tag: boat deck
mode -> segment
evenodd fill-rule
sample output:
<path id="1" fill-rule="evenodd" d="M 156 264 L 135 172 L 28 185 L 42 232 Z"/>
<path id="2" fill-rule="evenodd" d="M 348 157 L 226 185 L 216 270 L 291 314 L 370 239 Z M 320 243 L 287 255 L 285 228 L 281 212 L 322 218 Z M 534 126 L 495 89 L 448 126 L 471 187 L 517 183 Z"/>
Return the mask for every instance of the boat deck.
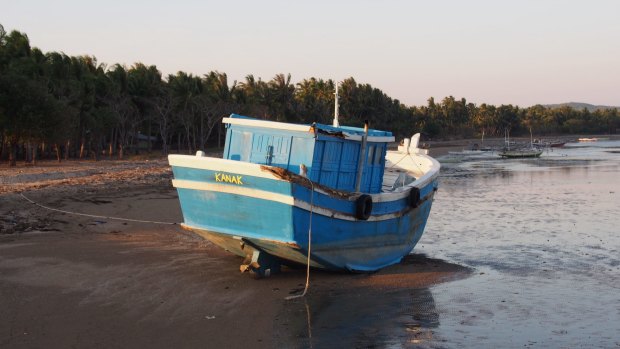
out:
<path id="1" fill-rule="evenodd" d="M 381 191 L 383 193 L 392 193 L 401 191 L 402 188 L 422 177 L 429 170 L 433 163 L 423 157 L 410 154 L 405 154 L 401 152 L 395 152 L 389 151 L 386 155 L 386 161 Z"/>
<path id="2" fill-rule="evenodd" d="M 385 168 L 384 173 L 382 187 L 382 192 L 394 192 L 394 185 L 400 177 L 401 179 L 403 175 L 408 175 L 407 171 L 400 168 Z M 412 176 L 411 178 L 415 180 Z"/>

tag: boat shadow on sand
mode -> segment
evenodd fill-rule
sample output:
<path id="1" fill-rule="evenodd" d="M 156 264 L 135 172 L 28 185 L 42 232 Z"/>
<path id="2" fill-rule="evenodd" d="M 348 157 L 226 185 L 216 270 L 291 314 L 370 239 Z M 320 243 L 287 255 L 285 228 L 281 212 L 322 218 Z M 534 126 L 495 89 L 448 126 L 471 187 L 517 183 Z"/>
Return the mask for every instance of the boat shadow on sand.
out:
<path id="1" fill-rule="evenodd" d="M 405 257 L 401 263 L 372 274 L 354 275 L 344 282 L 342 274 L 338 283 L 323 284 L 315 288 L 304 298 L 300 298 L 293 301 L 285 301 L 274 321 L 274 336 L 276 347 L 318 348 L 325 347 L 381 347 L 393 345 L 400 347 L 417 347 L 440 342 L 435 332 L 440 323 L 440 318 L 431 289 L 432 285 L 453 280 L 465 278 L 472 273 L 472 269 L 440 260 L 428 258 L 420 254 L 413 254 Z"/>

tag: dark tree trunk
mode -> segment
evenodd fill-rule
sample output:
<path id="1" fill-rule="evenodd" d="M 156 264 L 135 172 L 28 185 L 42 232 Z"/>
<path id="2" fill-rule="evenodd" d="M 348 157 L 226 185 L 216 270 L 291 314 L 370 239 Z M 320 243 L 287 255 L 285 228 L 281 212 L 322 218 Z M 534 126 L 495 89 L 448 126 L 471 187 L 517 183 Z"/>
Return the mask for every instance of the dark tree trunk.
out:
<path id="1" fill-rule="evenodd" d="M 66 162 L 69 158 L 69 154 L 71 143 L 72 142 L 68 139 L 66 142 L 65 147 L 65 151 L 64 158 Z"/>
<path id="2" fill-rule="evenodd" d="M 100 159 L 102 147 L 102 141 L 101 139 L 97 139 L 95 143 L 94 158 L 95 161 L 99 161 Z"/>
<path id="3" fill-rule="evenodd" d="M 9 166 L 11 167 L 15 167 L 16 165 L 16 160 L 18 148 L 17 142 L 13 141 L 14 142 L 10 142 L 9 148 Z"/>
<path id="4" fill-rule="evenodd" d="M 54 147 L 55 151 L 57 160 L 60 164 L 61 160 L 61 152 L 60 145 L 56 143 L 55 142 Z"/>
<path id="5" fill-rule="evenodd" d="M 84 155 L 85 147 L 85 138 L 83 137 L 82 136 L 80 144 L 79 159 L 82 160 Z"/>
<path id="6" fill-rule="evenodd" d="M 188 154 L 190 154 L 192 153 L 191 148 L 191 137 L 190 132 L 188 129 L 186 132 L 186 138 L 188 150 Z"/>
<path id="7" fill-rule="evenodd" d="M 24 144 L 24 163 L 26 164 L 30 164 L 32 161 L 31 156 L 32 154 L 31 149 L 32 147 L 30 142 L 28 142 Z"/>
<path id="8" fill-rule="evenodd" d="M 94 156 L 92 146 L 92 138 L 89 138 L 89 140 L 87 144 L 87 153 L 86 151 L 87 157 L 92 157 L 94 160 Z"/>
<path id="9" fill-rule="evenodd" d="M 32 146 L 32 150 L 31 161 L 32 165 L 36 165 L 37 157 L 38 145 L 37 147 L 36 143 Z"/>
<path id="10" fill-rule="evenodd" d="M 148 121 L 147 143 L 148 142 L 147 150 L 149 154 L 152 152 L 151 132 L 152 132 L 151 118 L 149 116 Z"/>
<path id="11" fill-rule="evenodd" d="M 3 140 L 2 138 L 2 142 L 0 142 L 0 161 L 5 158 L 6 154 L 6 147 L 7 143 L 4 138 Z"/>

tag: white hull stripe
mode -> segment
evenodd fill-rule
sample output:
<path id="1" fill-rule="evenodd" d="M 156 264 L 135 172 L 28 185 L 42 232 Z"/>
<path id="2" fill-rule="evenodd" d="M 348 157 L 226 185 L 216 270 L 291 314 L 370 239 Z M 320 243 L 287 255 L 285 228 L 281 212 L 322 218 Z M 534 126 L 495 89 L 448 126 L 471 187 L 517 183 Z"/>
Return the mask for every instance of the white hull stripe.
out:
<path id="1" fill-rule="evenodd" d="M 243 187 L 222 184 L 201 182 L 195 181 L 173 179 L 172 182 L 173 186 L 177 188 L 198 190 L 240 195 L 243 196 L 266 200 L 282 203 L 288 205 L 294 205 L 294 198 L 288 195 L 280 194 L 267 191 Z"/>
<path id="2" fill-rule="evenodd" d="M 209 157 L 203 157 L 187 155 L 169 155 L 169 162 L 171 166 L 215 171 L 220 172 L 227 172 L 233 174 L 243 175 L 282 181 L 270 172 L 261 170 L 261 165 L 252 163 Z"/>
<path id="3" fill-rule="evenodd" d="M 309 203 L 300 199 L 296 199 L 291 196 L 255 189 L 234 186 L 214 183 L 209 183 L 194 181 L 173 179 L 172 183 L 174 187 L 184 189 L 207 191 L 230 194 L 234 194 L 242 196 L 275 202 L 297 207 L 317 214 L 343 220 L 354 221 L 358 220 L 354 216 L 334 210 L 322 207 L 316 206 L 311 207 Z M 381 221 L 395 218 L 403 215 L 403 212 L 394 212 L 394 213 L 379 215 L 371 215 L 367 221 Z"/>
<path id="4" fill-rule="evenodd" d="M 299 200 L 295 200 L 294 206 L 307 211 L 312 211 L 314 215 L 315 214 L 319 214 L 325 216 L 342 220 L 357 221 L 358 219 L 352 215 L 347 214 L 337 211 L 317 206 L 313 206 L 311 210 L 311 205 L 305 201 Z M 396 218 L 401 216 L 404 214 L 401 212 L 397 212 L 393 213 L 380 215 L 372 215 L 365 221 L 381 221 Z"/>

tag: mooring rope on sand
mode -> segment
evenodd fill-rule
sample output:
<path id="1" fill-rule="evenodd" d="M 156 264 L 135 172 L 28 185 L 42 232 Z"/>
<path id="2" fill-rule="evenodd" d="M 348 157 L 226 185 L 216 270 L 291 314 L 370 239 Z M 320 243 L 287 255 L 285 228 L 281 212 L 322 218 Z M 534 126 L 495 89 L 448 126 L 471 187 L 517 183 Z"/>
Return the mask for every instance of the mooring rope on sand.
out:
<path id="1" fill-rule="evenodd" d="M 22 193 L 19 194 L 30 203 L 42 208 L 53 211 L 73 215 L 77 215 L 87 217 L 104 219 L 133 222 L 142 223 L 158 224 L 171 225 L 176 225 L 177 223 L 166 222 L 143 220 L 124 218 L 107 216 L 87 214 L 83 213 L 68 211 L 54 208 L 43 205 L 32 200 L 27 197 Z"/>

